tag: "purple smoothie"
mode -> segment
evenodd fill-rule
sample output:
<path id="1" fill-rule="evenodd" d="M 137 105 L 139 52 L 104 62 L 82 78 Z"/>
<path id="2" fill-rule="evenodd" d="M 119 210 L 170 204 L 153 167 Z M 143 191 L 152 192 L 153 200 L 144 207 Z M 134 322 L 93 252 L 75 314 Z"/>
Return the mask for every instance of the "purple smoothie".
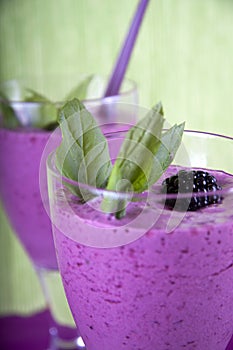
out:
<path id="1" fill-rule="evenodd" d="M 153 350 L 205 349 L 218 350 L 225 350 L 233 332 L 233 303 L 232 299 L 233 281 L 233 228 L 232 193 L 226 194 L 221 204 L 210 206 L 195 212 L 187 212 L 180 223 L 169 233 L 165 232 L 166 223 L 171 217 L 171 211 L 166 209 L 159 203 L 148 206 L 146 220 L 150 211 L 152 216 L 161 209 L 159 218 L 147 232 L 131 243 L 110 248 L 99 248 L 80 243 L 85 238 L 93 243 L 92 236 L 99 235 L 107 228 L 109 236 L 133 234 L 141 228 L 133 224 L 133 219 L 141 213 L 144 203 L 130 203 L 127 216 L 120 221 L 98 211 L 93 199 L 93 205 L 80 203 L 65 190 L 57 189 L 58 200 L 52 202 L 52 214 L 54 226 L 54 234 L 59 266 L 67 296 L 72 312 L 88 350 Z M 233 177 L 224 172 L 213 172 L 222 188 L 233 188 Z M 143 215 L 140 220 L 143 227 Z"/>
<path id="2" fill-rule="evenodd" d="M 36 266 L 51 269 L 57 269 L 57 264 L 51 228 L 51 223 L 42 203 L 39 186 L 39 167 L 42 154 L 51 132 L 44 131 L 37 129 L 23 128 L 15 130 L 0 129 L 0 194 L 7 214 L 13 229 L 20 239 L 29 255 L 34 262 Z"/>
<path id="3" fill-rule="evenodd" d="M 36 266 L 48 269 L 57 269 L 57 263 L 50 219 L 41 198 L 43 192 L 47 198 L 47 188 L 46 175 L 42 174 L 43 178 L 39 179 L 40 174 L 39 171 L 45 172 L 45 165 L 40 167 L 41 160 L 45 160 L 46 155 L 49 151 L 49 147 L 55 147 L 60 141 L 60 134 L 58 130 L 53 133 L 43 130 L 24 127 L 15 130 L 3 129 L 0 128 L 0 197 L 2 201 L 7 215 L 12 226 L 30 257 Z M 102 130 L 105 132 L 117 131 L 123 125 L 116 123 L 102 124 Z M 132 124 L 123 124 L 125 130 Z M 50 137 L 53 141 L 51 146 L 48 141 Z"/>

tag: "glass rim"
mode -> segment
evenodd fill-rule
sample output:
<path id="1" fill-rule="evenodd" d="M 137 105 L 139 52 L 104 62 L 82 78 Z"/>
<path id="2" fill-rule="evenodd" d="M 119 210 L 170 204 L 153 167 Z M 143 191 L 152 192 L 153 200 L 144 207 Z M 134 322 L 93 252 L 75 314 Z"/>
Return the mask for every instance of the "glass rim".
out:
<path id="1" fill-rule="evenodd" d="M 113 199 L 117 199 L 132 200 L 142 201 L 146 199 L 149 193 L 155 196 L 158 200 L 181 199 L 189 199 L 193 196 L 197 198 L 205 196 L 218 195 L 233 194 L 233 186 L 231 187 L 219 189 L 215 191 L 205 192 L 180 192 L 173 194 L 169 194 L 161 192 L 161 185 L 157 185 L 156 183 L 147 190 L 141 193 L 135 192 L 122 192 L 110 190 L 103 188 L 98 188 L 92 185 L 84 184 L 68 178 L 60 173 L 55 164 L 55 156 L 56 150 L 53 150 L 48 156 L 46 162 L 48 171 L 61 182 L 70 185 L 78 187 L 89 192 L 98 196 L 102 196 L 109 197 Z M 184 134 L 192 134 L 202 136 L 212 137 L 216 137 L 229 140 L 233 142 L 233 137 L 225 135 L 209 132 L 193 130 L 186 129 L 188 130 L 184 130 Z M 114 134 L 125 133 L 128 131 L 126 130 L 119 130 L 105 133 L 105 137 L 107 138 Z M 215 171 L 220 171 L 233 177 L 233 174 L 224 171 L 220 169 L 215 169 Z M 191 170 L 198 170 L 198 167 L 191 167 Z M 180 167 L 181 166 L 174 164 L 170 164 L 176 167 Z M 204 166 L 199 169 L 205 170 Z"/>
<path id="2" fill-rule="evenodd" d="M 118 99 L 120 97 L 129 95 L 135 91 L 137 91 L 137 85 L 136 81 L 130 78 L 126 77 L 125 77 L 122 83 L 122 87 L 124 82 L 130 83 L 130 87 L 121 91 L 117 94 L 110 96 L 104 97 L 106 96 L 80 100 L 85 104 L 91 104 L 106 103 L 106 104 L 111 102 L 111 103 Z M 43 105 L 49 104 L 51 103 L 55 105 L 61 105 L 67 102 L 67 99 L 62 100 L 50 101 L 51 100 L 45 101 L 26 101 L 11 99 L 5 98 L 1 96 L 0 97 L 0 102 L 5 103 L 10 103 L 16 105 L 14 106 L 21 105 L 26 105 L 30 106 Z M 7 83 L 11 81 L 16 80 L 20 81 L 20 79 L 7 79 L 9 80 L 4 80 L 0 82 L 0 86 L 5 83 Z M 103 75 L 99 74 L 100 77 L 107 79 L 108 77 L 107 75 Z"/>

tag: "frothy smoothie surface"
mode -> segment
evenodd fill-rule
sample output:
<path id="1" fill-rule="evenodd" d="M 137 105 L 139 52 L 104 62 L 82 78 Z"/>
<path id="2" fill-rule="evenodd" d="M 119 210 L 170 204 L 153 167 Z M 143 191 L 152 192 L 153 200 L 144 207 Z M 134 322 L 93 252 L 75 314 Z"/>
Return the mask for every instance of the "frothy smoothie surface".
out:
<path id="1" fill-rule="evenodd" d="M 50 220 L 45 210 L 41 200 L 39 184 L 39 170 L 42 153 L 51 133 L 37 129 L 22 128 L 14 130 L 0 129 L 0 195 L 10 221 L 11 225 L 23 244 L 27 252 L 37 266 L 55 269 L 57 266 L 53 240 Z"/>
<path id="2" fill-rule="evenodd" d="M 81 204 L 66 193 L 61 191 L 59 203 L 53 207 L 54 232 L 55 240 L 63 282 L 72 311 L 88 350 L 175 350 L 184 349 L 207 350 L 225 350 L 233 332 L 233 300 L 232 296 L 233 284 L 233 232 L 232 193 L 226 194 L 220 204 L 210 206 L 194 212 L 180 213 L 163 208 L 163 204 L 150 202 L 146 206 L 142 203 L 130 203 L 126 217 L 118 220 L 97 210 L 95 199 L 88 204 Z M 114 242 L 114 236 L 131 236 L 127 244 L 120 244 L 107 248 L 97 247 L 87 243 L 96 242 L 96 236 L 101 234 L 104 243 L 108 231 L 111 238 L 107 244 Z M 223 189 L 232 188 L 233 176 L 216 171 L 213 173 Z M 146 232 L 142 233 L 143 227 L 147 227 Z M 135 221 L 138 216 L 141 220 Z M 173 172 L 171 167 L 168 172 Z"/>

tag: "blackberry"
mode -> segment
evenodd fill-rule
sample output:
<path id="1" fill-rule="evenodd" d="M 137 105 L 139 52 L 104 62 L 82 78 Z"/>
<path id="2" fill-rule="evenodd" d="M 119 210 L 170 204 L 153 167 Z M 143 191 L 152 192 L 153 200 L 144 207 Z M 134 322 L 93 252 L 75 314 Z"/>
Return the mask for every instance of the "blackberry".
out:
<path id="1" fill-rule="evenodd" d="M 218 194 L 214 194 L 217 190 L 221 190 L 221 186 L 218 185 L 215 177 L 207 172 L 199 170 L 185 171 L 187 170 L 180 170 L 177 174 L 165 179 L 162 184 L 162 192 L 167 194 L 190 193 L 190 198 L 171 198 L 166 199 L 165 204 L 168 208 L 173 209 L 176 204 L 176 210 L 182 210 L 195 211 L 206 206 L 213 204 L 220 203 L 223 197 Z M 203 192 L 203 196 L 197 196 L 194 194 Z"/>

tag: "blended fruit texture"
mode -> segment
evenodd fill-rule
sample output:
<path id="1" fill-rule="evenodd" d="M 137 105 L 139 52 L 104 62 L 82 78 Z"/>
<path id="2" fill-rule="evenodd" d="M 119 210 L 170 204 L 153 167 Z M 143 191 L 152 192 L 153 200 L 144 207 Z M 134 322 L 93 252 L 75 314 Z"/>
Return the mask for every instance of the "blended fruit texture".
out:
<path id="1" fill-rule="evenodd" d="M 0 129 L 0 195 L 6 212 L 13 228 L 31 258 L 34 262 L 36 266 L 52 269 L 56 269 L 57 265 L 50 220 L 44 208 L 41 198 L 39 184 L 39 170 L 42 153 L 50 135 L 49 132 L 24 128 L 15 130 Z"/>
<path id="2" fill-rule="evenodd" d="M 68 197 L 67 191 L 60 190 L 58 202 L 53 207 L 54 232 L 59 266 L 67 296 L 72 312 L 88 350 L 155 350 L 179 350 L 184 349 L 207 350 L 225 350 L 233 332 L 233 225 L 232 194 L 225 195 L 221 204 L 208 206 L 195 212 L 187 212 L 170 233 L 165 232 L 166 224 L 175 212 L 167 209 L 161 210 L 159 218 L 147 232 L 131 243 L 110 248 L 91 247 L 80 243 L 84 236 L 101 235 L 101 228 L 108 228 L 109 235 L 117 235 L 118 229 L 134 217 L 133 211 L 139 216 L 141 203 L 130 203 L 128 215 L 121 222 L 95 210 L 95 204 L 90 208 L 90 203 L 82 204 Z M 213 172 L 222 188 L 233 187 L 233 176 L 220 172 Z M 147 210 L 156 213 L 161 204 L 152 202 Z M 135 227 L 129 224 L 123 233 L 128 236 Z M 140 220 L 143 228 L 143 215 Z"/>

